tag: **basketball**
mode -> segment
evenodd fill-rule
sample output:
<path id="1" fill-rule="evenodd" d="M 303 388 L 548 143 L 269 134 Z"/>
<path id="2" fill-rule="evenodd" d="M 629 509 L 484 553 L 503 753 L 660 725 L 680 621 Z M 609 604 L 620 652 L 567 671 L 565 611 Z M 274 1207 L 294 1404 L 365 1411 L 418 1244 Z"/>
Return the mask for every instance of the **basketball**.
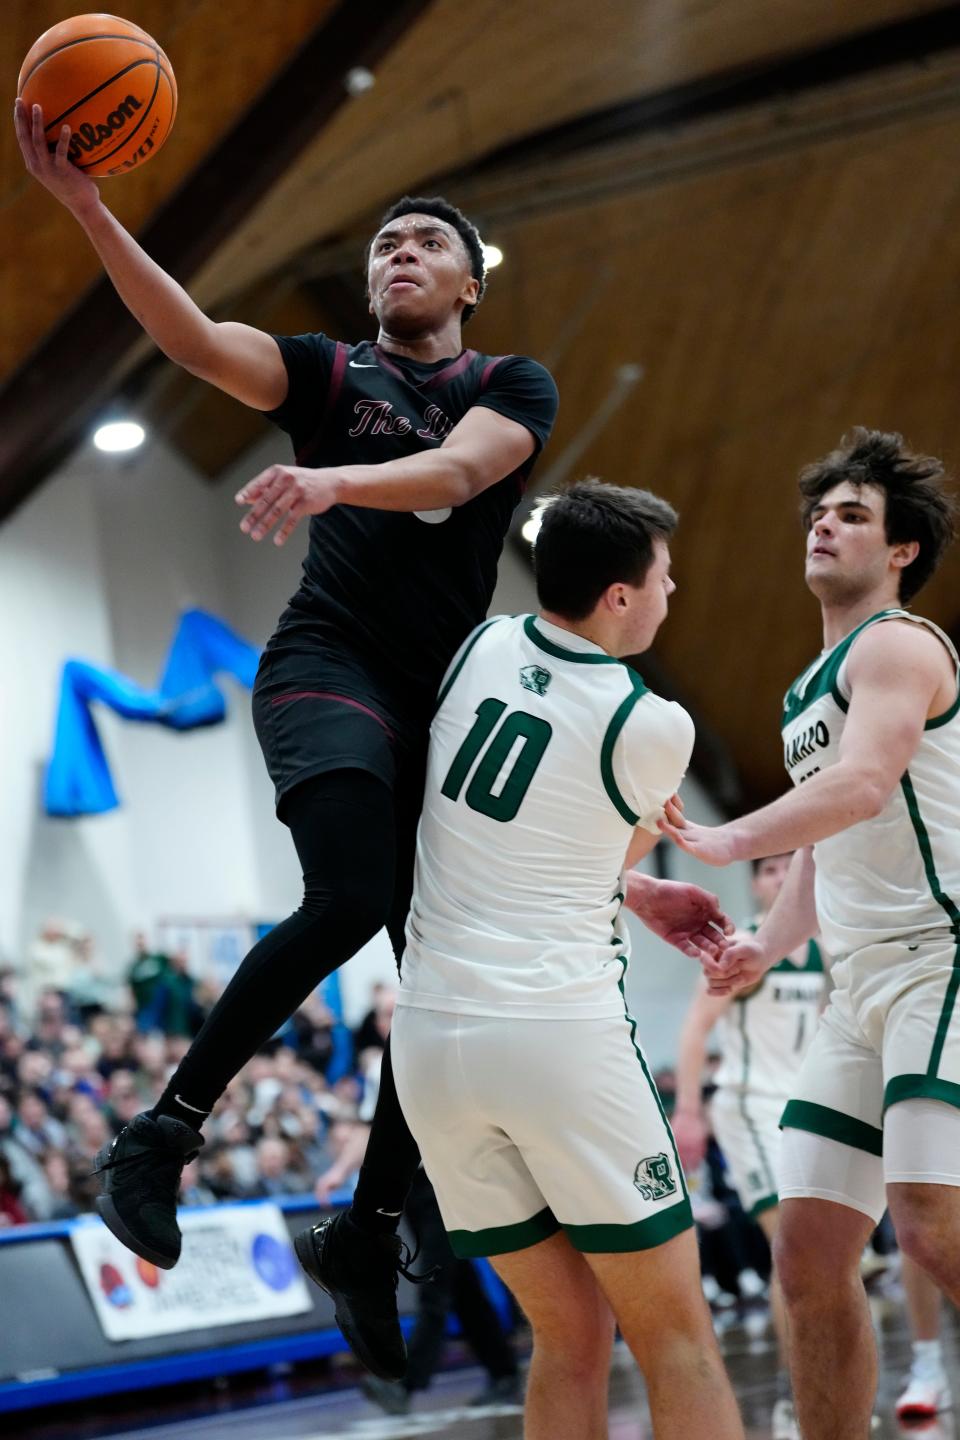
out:
<path id="1" fill-rule="evenodd" d="M 53 149 L 65 123 L 72 129 L 68 158 L 80 169 L 95 178 L 123 174 L 144 164 L 161 148 L 172 128 L 177 106 L 177 87 L 170 61 L 154 39 L 135 24 L 105 13 L 75 16 L 48 29 L 34 43 L 23 62 L 18 81 L 18 94 L 28 108 L 35 104 L 42 106 L 46 137 Z"/>

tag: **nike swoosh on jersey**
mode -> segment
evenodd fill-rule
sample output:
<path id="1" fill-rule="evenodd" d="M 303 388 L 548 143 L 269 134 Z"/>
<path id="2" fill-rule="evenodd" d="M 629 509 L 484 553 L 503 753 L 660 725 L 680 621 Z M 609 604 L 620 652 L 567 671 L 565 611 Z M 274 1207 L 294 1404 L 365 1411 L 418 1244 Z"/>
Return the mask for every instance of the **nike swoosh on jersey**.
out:
<path id="1" fill-rule="evenodd" d="M 371 362 L 367 363 L 359 362 L 349 361 L 349 366 L 352 368 L 377 368 L 376 362 Z"/>

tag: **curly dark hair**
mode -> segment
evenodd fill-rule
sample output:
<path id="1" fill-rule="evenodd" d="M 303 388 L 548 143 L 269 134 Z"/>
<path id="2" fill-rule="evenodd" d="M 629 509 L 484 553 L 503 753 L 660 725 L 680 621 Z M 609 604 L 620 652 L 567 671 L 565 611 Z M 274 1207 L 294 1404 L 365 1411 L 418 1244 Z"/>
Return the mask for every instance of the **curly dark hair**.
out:
<path id="1" fill-rule="evenodd" d="M 386 210 L 380 220 L 375 233 L 367 244 L 364 255 L 365 271 L 368 266 L 372 246 L 377 234 L 392 221 L 409 214 L 421 214 L 434 216 L 448 224 L 458 233 L 468 255 L 472 275 L 480 284 L 476 304 L 465 306 L 461 318 L 464 325 L 471 318 L 484 294 L 486 286 L 483 247 L 478 229 L 457 207 L 442 197 L 415 197 L 404 195 Z"/>
<path id="2" fill-rule="evenodd" d="M 885 499 L 884 523 L 887 542 L 891 545 L 914 541 L 919 543 L 918 557 L 901 571 L 899 599 L 907 604 L 931 577 L 956 533 L 957 501 L 945 487 L 945 467 L 939 459 L 909 451 L 901 435 L 858 426 L 842 440 L 840 447 L 802 470 L 798 482 L 802 498 L 801 513 L 805 527 L 809 528 L 813 511 L 822 496 L 845 481 L 859 488 L 867 485 L 883 492 Z"/>
<path id="3" fill-rule="evenodd" d="M 588 477 L 547 502 L 534 549 L 537 594 L 542 607 L 575 622 L 588 616 L 609 586 L 620 581 L 635 587 L 643 583 L 654 558 L 654 541 L 669 539 L 677 525 L 677 514 L 666 501 L 646 490 L 609 485 L 594 477 Z"/>

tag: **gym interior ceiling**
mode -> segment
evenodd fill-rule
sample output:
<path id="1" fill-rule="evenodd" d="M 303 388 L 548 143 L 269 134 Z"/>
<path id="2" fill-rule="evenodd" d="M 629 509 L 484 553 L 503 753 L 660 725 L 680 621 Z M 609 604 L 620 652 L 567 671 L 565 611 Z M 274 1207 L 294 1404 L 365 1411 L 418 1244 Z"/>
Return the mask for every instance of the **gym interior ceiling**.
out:
<path id="1" fill-rule="evenodd" d="M 794 474 L 857 423 L 898 430 L 960 471 L 960 7 L 905 0 L 593 0 L 394 0 L 124 0 L 123 14 L 155 35 L 173 62 L 181 94 L 176 126 L 163 152 L 140 171 L 103 185 L 112 208 L 211 314 L 282 332 L 322 329 L 351 339 L 370 333 L 359 258 L 365 237 L 387 202 L 404 191 L 448 194 L 506 254 L 467 337 L 476 349 L 533 354 L 552 367 L 562 392 L 561 414 L 540 484 L 587 472 L 663 492 L 683 513 L 673 550 L 678 592 L 650 668 L 651 677 L 691 705 L 701 729 L 698 770 L 728 807 L 769 799 L 784 787 L 776 726 L 782 690 L 818 647 L 816 611 L 802 584 Z M 122 314 L 73 221 L 23 174 L 11 124 L 1 134 L 0 517 L 11 512 L 69 451 L 105 404 L 121 395 L 205 475 L 215 477 L 255 439 L 264 421 L 159 358 Z M 0 49 L 11 100 L 20 61 L 38 32 L 80 9 L 75 0 L 7 0 Z M 924 595 L 923 611 L 960 634 L 960 549 Z M 356 66 L 373 71 L 374 87 L 351 96 L 343 79 Z"/>

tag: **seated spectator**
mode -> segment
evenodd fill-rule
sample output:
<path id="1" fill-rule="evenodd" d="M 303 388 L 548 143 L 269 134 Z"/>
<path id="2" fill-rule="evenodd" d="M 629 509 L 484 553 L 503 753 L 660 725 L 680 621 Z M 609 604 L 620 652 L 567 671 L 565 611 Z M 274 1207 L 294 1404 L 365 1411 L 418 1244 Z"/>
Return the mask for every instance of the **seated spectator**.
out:
<path id="1" fill-rule="evenodd" d="M 69 1048 L 80 1039 L 81 1033 L 76 1026 L 70 1024 L 64 997 L 59 992 L 47 990 L 39 995 L 36 1015 L 32 1028 L 32 1035 L 28 1043 L 28 1048 L 42 1050 L 58 1061 L 65 1049 Z"/>
<path id="2" fill-rule="evenodd" d="M 334 1054 L 334 1035 L 335 1017 L 318 995 L 312 994 L 294 1014 L 291 1021 L 292 1032 L 297 1056 L 319 1074 L 325 1076 Z"/>
<path id="3" fill-rule="evenodd" d="M 156 1028 L 169 1037 L 176 1037 L 190 1041 L 198 1031 L 203 1021 L 203 1012 L 195 996 L 197 985 L 189 970 L 189 958 L 184 950 L 176 950 L 170 955 L 167 969 L 158 979 L 153 999 L 151 1028 Z"/>
<path id="4" fill-rule="evenodd" d="M 108 1083 L 106 1097 L 108 1119 L 116 1132 L 131 1121 L 142 1108 L 142 1096 L 136 1084 L 135 1071 L 131 1069 L 114 1070 Z"/>
<path id="5" fill-rule="evenodd" d="M 370 1048 L 384 1049 L 389 1032 L 396 1004 L 396 987 L 379 982 L 372 987 L 372 1006 L 354 1034 L 355 1053 L 359 1056 L 362 1052 Z"/>
<path id="6" fill-rule="evenodd" d="M 157 1028 L 155 1005 L 158 986 L 169 970 L 170 961 L 167 955 L 150 949 L 144 932 L 138 930 L 133 937 L 134 955 L 127 971 L 127 981 L 133 997 L 135 1019 L 138 1030 L 149 1031 Z"/>
<path id="7" fill-rule="evenodd" d="M 59 1150 L 51 1150 L 45 1156 L 43 1162 L 44 1177 L 50 1193 L 50 1203 L 48 1211 L 42 1218 L 49 1220 L 61 1220 L 74 1218 L 80 1214 L 83 1208 L 75 1192 L 74 1181 L 66 1154 Z"/>
<path id="8" fill-rule="evenodd" d="M 8 1169 L 12 1184 L 16 1187 L 17 1206 L 22 1209 L 27 1220 L 40 1218 L 45 1212 L 49 1196 L 42 1169 L 36 1158 L 18 1142 L 15 1132 L 16 1121 L 13 1108 L 6 1096 L 0 1095 L 0 1157 Z M 22 1223 L 8 1218 L 7 1223 Z"/>
<path id="9" fill-rule="evenodd" d="M 49 1149 L 63 1149 L 67 1143 L 67 1134 L 63 1125 L 50 1114 L 45 1098 L 39 1090 L 27 1089 L 21 1092 L 13 1129 L 13 1137 L 25 1150 L 35 1158 L 41 1159 Z"/>
<path id="10" fill-rule="evenodd" d="M 15 1179 L 7 1156 L 0 1150 L 0 1227 L 25 1224 L 30 1218 L 20 1199 L 22 1185 Z"/>
<path id="11" fill-rule="evenodd" d="M 116 987 L 111 985 L 96 954 L 92 937 L 84 934 L 75 945 L 74 963 L 63 989 L 68 1001 L 71 1012 L 82 1023 L 88 1022 L 91 1017 L 108 1009 Z"/>
<path id="12" fill-rule="evenodd" d="M 97 1015 L 96 1020 L 106 1022 L 97 1026 L 96 1031 L 100 1047 L 100 1053 L 97 1063 L 97 1069 L 106 1082 L 116 1069 L 130 1069 L 132 1040 L 134 1028 L 133 1023 L 129 1017 L 111 1014 L 112 1015 Z"/>
<path id="13" fill-rule="evenodd" d="M 182 1173 L 179 1197 L 179 1203 L 184 1206 L 199 1206 L 215 1204 L 218 1198 L 202 1179 L 198 1161 L 194 1159 L 185 1165 Z"/>
<path id="14" fill-rule="evenodd" d="M 165 1040 L 161 1032 L 151 1031 L 147 1033 L 139 1033 L 135 1036 L 132 1047 L 132 1054 L 135 1061 L 135 1078 L 144 1104 L 141 1109 L 153 1104 L 163 1091 L 170 1073 Z"/>
<path id="15" fill-rule="evenodd" d="M 67 988 L 74 968 L 78 944 L 84 935 L 83 928 L 76 923 L 50 916 L 43 924 L 37 937 L 31 946 L 21 980 L 21 998 L 25 1017 L 32 1022 L 42 991 L 64 992 Z"/>
<path id="16" fill-rule="evenodd" d="M 93 1162 L 97 1152 L 114 1138 L 116 1131 L 111 1128 L 104 1112 L 89 1098 L 78 1096 L 71 1108 L 71 1118 L 67 1129 L 70 1137 L 70 1153 L 92 1170 Z"/>
<path id="17" fill-rule="evenodd" d="M 294 1169 L 291 1147 L 285 1139 L 265 1137 L 258 1142 L 256 1149 L 258 1169 L 258 1178 L 256 1193 L 261 1196 L 270 1198 L 293 1194 L 304 1193 L 309 1187 L 309 1178 Z"/>

